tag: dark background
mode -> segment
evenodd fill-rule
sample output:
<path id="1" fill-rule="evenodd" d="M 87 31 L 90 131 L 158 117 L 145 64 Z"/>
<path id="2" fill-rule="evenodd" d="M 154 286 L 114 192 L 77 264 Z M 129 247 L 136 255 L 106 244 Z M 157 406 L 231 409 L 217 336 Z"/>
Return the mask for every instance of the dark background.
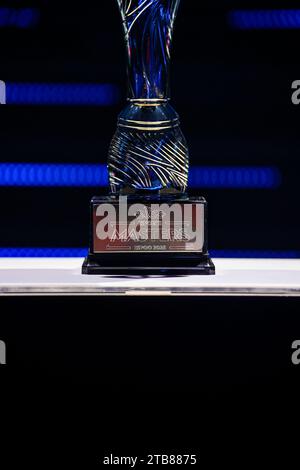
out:
<path id="1" fill-rule="evenodd" d="M 230 464 L 230 468 L 256 468 L 259 462 L 268 468 L 279 461 L 284 469 L 299 462 L 299 367 L 292 364 L 292 342 L 299 337 L 299 298 L 245 297 L 112 297 L 108 296 L 70 297 L 1 297 L 0 301 L 0 333 L 7 342 L 7 366 L 0 366 L 1 427 L 2 432 L 0 459 L 1 468 L 23 468 L 28 463 L 31 468 L 101 468 L 100 459 L 112 453 L 119 456 L 171 453 L 197 454 L 199 461 L 195 468 L 214 469 Z M 5 466 L 5 457 L 10 465 Z"/>
<path id="2" fill-rule="evenodd" d="M 282 180 L 280 186 L 272 189 L 242 189 L 198 188 L 196 192 L 207 197 L 210 207 L 210 246 L 212 250 L 244 250 L 259 250 L 267 256 L 271 251 L 273 256 L 287 250 L 286 256 L 298 256 L 300 227 L 298 215 L 299 128 L 300 108 L 291 103 L 291 82 L 300 78 L 298 45 L 300 37 L 300 29 L 270 29 L 240 30 L 231 26 L 228 17 L 229 12 L 235 10 L 267 10 L 298 7 L 294 2 L 229 1 L 190 1 L 182 1 L 177 21 L 174 41 L 172 75 L 172 102 L 180 114 L 183 129 L 190 145 L 192 166 L 266 166 L 279 168 Z M 111 83 L 120 86 L 121 96 L 119 104 L 111 107 L 83 106 L 2 106 L 0 110 L 0 162 L 23 162 L 106 163 L 108 144 L 115 129 L 117 115 L 125 103 L 126 91 L 125 53 L 119 14 L 115 0 L 93 2 L 41 1 L 0 1 L 0 7 L 7 6 L 11 8 L 36 7 L 40 13 L 40 21 L 33 28 L 0 27 L 0 78 L 7 82 L 64 83 Z M 1 222 L 0 247 L 85 247 L 88 243 L 88 207 L 91 196 L 102 191 L 96 188 L 44 188 L 0 187 Z"/>

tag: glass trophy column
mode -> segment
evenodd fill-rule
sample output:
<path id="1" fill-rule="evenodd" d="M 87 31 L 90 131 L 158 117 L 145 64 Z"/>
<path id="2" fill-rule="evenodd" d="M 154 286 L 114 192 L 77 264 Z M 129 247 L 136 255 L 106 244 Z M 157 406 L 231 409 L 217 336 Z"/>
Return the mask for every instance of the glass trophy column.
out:
<path id="1" fill-rule="evenodd" d="M 169 103 L 169 69 L 173 30 L 175 18 L 180 0 L 130 1 L 118 0 L 124 27 L 128 61 L 128 105 L 119 116 L 118 127 L 110 148 L 108 161 L 111 192 L 115 194 L 135 192 L 148 193 L 184 193 L 187 187 L 188 177 L 189 156 L 186 141 L 181 131 L 178 115 Z"/>
<path id="2" fill-rule="evenodd" d="M 123 22 L 128 62 L 128 104 L 119 116 L 116 132 L 109 148 L 108 163 L 110 190 L 108 197 L 94 197 L 91 202 L 91 225 L 90 250 L 83 266 L 83 274 L 122 273 L 191 273 L 214 274 L 215 270 L 207 250 L 207 204 L 203 198 L 190 198 L 187 193 L 189 162 L 189 154 L 186 141 L 180 127 L 179 116 L 169 103 L 169 71 L 174 24 L 180 0 L 117 0 Z"/>

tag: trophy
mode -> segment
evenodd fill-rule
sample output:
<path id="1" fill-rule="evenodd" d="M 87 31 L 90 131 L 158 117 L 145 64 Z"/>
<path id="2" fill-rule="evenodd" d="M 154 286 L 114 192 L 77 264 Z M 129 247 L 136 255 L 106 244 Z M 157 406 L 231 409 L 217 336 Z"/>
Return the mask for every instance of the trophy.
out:
<path id="1" fill-rule="evenodd" d="M 169 83 L 169 72 L 173 31 L 180 0 L 117 0 L 122 19 L 127 51 L 128 69 L 128 104 L 119 116 L 116 132 L 109 147 L 108 164 L 110 191 L 106 197 L 94 197 L 91 202 L 91 224 L 89 253 L 83 265 L 82 273 L 89 274 L 215 274 L 215 269 L 207 250 L 207 204 L 204 198 L 190 197 L 187 192 L 189 164 L 189 154 L 186 141 L 180 127 L 179 116 L 170 104 Z"/>

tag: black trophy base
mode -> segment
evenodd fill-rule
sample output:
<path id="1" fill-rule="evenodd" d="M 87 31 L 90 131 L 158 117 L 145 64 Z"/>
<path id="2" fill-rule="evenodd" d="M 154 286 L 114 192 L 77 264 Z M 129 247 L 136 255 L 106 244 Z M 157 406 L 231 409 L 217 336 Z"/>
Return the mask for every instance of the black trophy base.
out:
<path id="1" fill-rule="evenodd" d="M 151 275 L 180 276 L 189 275 L 215 275 L 215 266 L 211 259 L 208 255 L 203 255 L 202 257 L 198 257 L 198 264 L 190 265 L 184 262 L 184 258 L 177 259 L 176 255 L 173 256 L 173 265 L 164 265 L 157 258 L 157 266 L 152 263 L 156 260 L 152 260 L 147 263 L 146 259 L 142 265 L 128 265 L 128 263 L 124 265 L 121 259 L 119 265 L 112 265 L 108 266 L 102 264 L 101 259 L 98 259 L 95 255 L 91 254 L 86 257 L 82 267 L 82 274 L 93 275 L 125 275 L 129 276 L 134 275 L 142 275 L 140 276 Z M 130 263 L 134 263 L 134 259 L 131 258 Z"/>
<path id="2" fill-rule="evenodd" d="M 82 273 L 88 275 L 168 275 L 172 276 L 183 275 L 215 275 L 215 267 L 209 256 L 207 248 L 207 204 L 204 198 L 193 198 L 186 195 L 178 197 L 171 196 L 155 197 L 137 196 L 119 197 L 114 196 L 94 197 L 91 202 L 91 217 L 90 246 L 89 253 L 82 266 Z"/>

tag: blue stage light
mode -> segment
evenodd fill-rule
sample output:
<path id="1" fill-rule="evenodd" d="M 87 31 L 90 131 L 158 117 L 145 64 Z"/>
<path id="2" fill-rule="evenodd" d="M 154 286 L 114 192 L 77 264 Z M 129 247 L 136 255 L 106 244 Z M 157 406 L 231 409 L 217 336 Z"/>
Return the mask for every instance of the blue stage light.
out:
<path id="1" fill-rule="evenodd" d="M 280 250 L 210 250 L 211 256 L 215 258 L 241 258 L 250 259 L 254 258 L 263 259 L 296 259 L 300 258 L 300 251 L 292 250 L 284 250 L 286 251 Z"/>
<path id="2" fill-rule="evenodd" d="M 106 164 L 84 164 L 40 163 L 0 163 L 0 186 L 22 186 L 33 187 L 37 186 L 44 187 L 58 186 L 65 187 L 108 187 L 108 176 Z M 268 167 L 192 167 L 190 170 L 190 188 L 198 188 L 241 189 L 245 188 L 254 189 L 272 189 L 278 187 L 281 181 L 281 176 L 278 168 Z"/>
<path id="3" fill-rule="evenodd" d="M 66 248 L 44 247 L 37 247 L 39 248 L 31 247 L 0 247 L 0 258 L 64 258 L 78 258 L 85 257 L 87 254 L 87 248 Z"/>
<path id="4" fill-rule="evenodd" d="M 108 185 L 108 178 L 106 166 L 99 164 L 58 164 L 36 163 L 0 163 L 0 186 L 51 187 L 59 186 L 64 187 L 104 187 Z"/>
<path id="5" fill-rule="evenodd" d="M 53 247 L 0 247 L 0 258 L 84 258 L 89 250 L 84 247 L 65 247 L 61 248 Z M 250 259 L 254 258 L 265 259 L 296 259 L 300 258 L 300 251 L 286 250 L 288 251 L 256 250 L 211 250 L 210 253 L 214 258 L 243 258 Z"/>
<path id="6" fill-rule="evenodd" d="M 6 85 L 6 100 L 8 105 L 64 105 L 68 106 L 75 105 L 79 106 L 83 105 L 92 106 L 109 106 L 117 104 L 120 98 L 119 87 L 112 84 L 94 84 L 38 83 L 8 83 Z"/>
<path id="7" fill-rule="evenodd" d="M 239 10 L 231 11 L 228 15 L 228 19 L 229 23 L 233 28 L 245 30 L 266 29 L 300 29 L 300 10 L 292 9 L 291 10 L 285 9 L 275 9 L 273 10 Z"/>
<path id="8" fill-rule="evenodd" d="M 227 167 L 195 167 L 190 170 L 189 185 L 192 188 L 218 188 L 225 189 L 229 188 L 236 189 L 250 188 L 257 189 L 270 189 L 278 187 L 281 182 L 281 176 L 279 170 L 273 167 Z"/>
<path id="9" fill-rule="evenodd" d="M 19 8 L 19 9 L 7 7 L 2 7 L 0 10 L 0 28 L 7 27 L 12 27 L 24 29 L 34 27 L 39 22 L 40 18 L 40 10 L 33 8 Z"/>

